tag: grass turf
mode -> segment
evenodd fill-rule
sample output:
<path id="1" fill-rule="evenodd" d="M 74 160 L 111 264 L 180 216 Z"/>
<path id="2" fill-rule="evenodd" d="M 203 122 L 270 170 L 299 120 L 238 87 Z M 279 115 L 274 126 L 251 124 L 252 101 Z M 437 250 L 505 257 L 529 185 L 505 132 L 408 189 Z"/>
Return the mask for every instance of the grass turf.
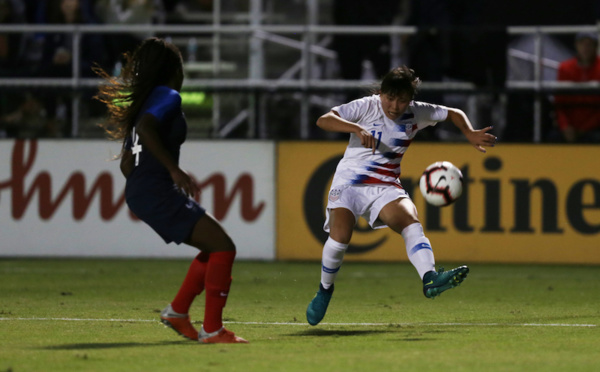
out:
<path id="1" fill-rule="evenodd" d="M 225 312 L 226 327 L 252 342 L 248 345 L 201 345 L 181 338 L 158 322 L 159 311 L 172 299 L 187 269 L 188 262 L 177 260 L 146 260 L 0 259 L 0 372 L 45 371 L 337 371 L 388 370 L 416 371 L 450 369 L 454 371 L 590 371 L 600 366 L 600 296 L 599 267 L 547 266 L 470 265 L 471 271 L 464 284 L 432 300 L 425 298 L 416 271 L 408 264 L 345 263 L 339 275 L 330 308 L 322 324 L 312 328 L 305 322 L 305 309 L 318 287 L 319 263 L 236 262 L 232 290 Z M 203 312 L 203 299 L 199 297 L 189 313 L 199 328 Z"/>

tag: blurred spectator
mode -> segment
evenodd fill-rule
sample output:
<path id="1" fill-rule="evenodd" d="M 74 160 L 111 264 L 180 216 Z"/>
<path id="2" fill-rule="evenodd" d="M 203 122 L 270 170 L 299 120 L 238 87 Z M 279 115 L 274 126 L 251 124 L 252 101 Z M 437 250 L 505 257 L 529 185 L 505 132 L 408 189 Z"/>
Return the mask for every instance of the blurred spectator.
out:
<path id="1" fill-rule="evenodd" d="M 39 77 L 56 77 L 69 78 L 73 76 L 74 33 L 46 33 L 38 36 L 43 39 L 43 51 L 40 67 L 37 73 Z M 63 25 L 92 24 L 98 23 L 91 6 L 91 0 L 49 0 L 38 2 L 36 22 L 44 24 Z M 69 136 L 70 132 L 72 91 L 68 89 L 53 88 L 39 92 L 47 115 L 45 129 L 40 136 L 51 137 Z M 79 43 L 79 76 L 84 77 L 95 77 L 90 67 L 96 62 L 105 68 L 108 55 L 103 35 L 94 33 L 84 33 Z M 83 97 L 82 102 L 91 101 L 92 92 L 88 92 L 89 99 Z"/>
<path id="2" fill-rule="evenodd" d="M 96 12 L 104 23 L 111 24 L 160 24 L 164 23 L 165 15 L 163 4 L 161 0 L 97 0 L 95 6 Z M 147 33 L 137 34 L 141 40 L 153 35 Z"/>
<path id="3" fill-rule="evenodd" d="M 165 10 L 165 12 L 168 16 L 171 12 L 173 12 L 180 2 L 180 0 L 162 0 L 162 3 Z"/>
<path id="4" fill-rule="evenodd" d="M 600 95 L 555 95 L 555 109 L 558 128 L 563 140 L 570 143 L 575 142 L 600 142 Z M 561 63 L 558 70 L 557 81 L 585 82 L 594 81 L 600 81 L 600 58 L 597 54 L 598 44 L 598 35 L 594 33 L 577 33 L 575 40 L 576 56 Z M 558 136 L 554 133 L 554 138 L 549 138 L 556 140 Z"/>
<path id="5" fill-rule="evenodd" d="M 389 35 L 368 35 L 336 34 L 332 46 L 337 52 L 339 61 L 341 78 L 347 80 L 360 80 L 363 72 L 363 60 L 369 60 L 372 64 L 376 79 L 380 79 L 389 71 L 391 60 L 390 52 L 391 48 Z M 396 0 L 333 0 L 333 19 L 335 24 L 343 26 L 354 25 L 365 25 L 388 26 L 392 24 L 398 12 L 400 1 Z"/>
<path id="6" fill-rule="evenodd" d="M 14 95 L 7 94 L 3 99 L 13 103 L 3 104 L 3 108 L 2 112 L 5 112 L 4 106 L 14 110 L 5 115 L 0 116 L 0 137 L 33 138 L 46 136 L 46 119 L 45 110 L 42 102 L 32 94 L 28 92 L 15 98 Z"/>
<path id="7" fill-rule="evenodd" d="M 0 92 L 0 137 L 35 137 L 44 125 L 45 113 L 42 103 L 30 93 L 19 90 L 3 88 Z M 30 75 L 33 67 L 29 60 L 30 53 L 34 53 L 33 34 L 9 33 L 0 35 L 0 77 L 21 77 Z M 21 0 L 0 0 L 0 24 L 21 24 L 26 23 L 26 3 Z"/>
<path id="8" fill-rule="evenodd" d="M 213 0 L 179 0 L 175 1 L 169 0 L 163 0 L 165 8 L 168 13 L 168 23 L 188 23 L 198 21 L 194 16 L 195 14 L 208 12 L 212 12 L 213 8 Z M 230 2 L 221 2 L 221 11 L 225 11 L 227 9 L 236 9 L 237 5 L 232 1 Z"/>
<path id="9" fill-rule="evenodd" d="M 8 33 L 6 34 L 0 34 L 0 76 L 5 77 L 17 77 L 30 76 L 35 73 L 37 67 L 41 61 L 41 44 L 33 33 Z M 24 24 L 28 23 L 26 15 L 27 5 L 26 0 L 0 0 L 0 24 Z"/>
<path id="10" fill-rule="evenodd" d="M 404 39 L 408 50 L 408 60 L 409 64 L 423 81 L 442 81 L 443 77 L 448 75 L 451 63 L 451 39 L 450 26 L 454 23 L 451 9 L 453 2 L 442 0 L 411 0 L 410 7 L 410 14 L 407 20 L 408 25 L 417 27 L 417 33 Z"/>
<path id="11" fill-rule="evenodd" d="M 35 23 L 37 20 L 37 12 L 39 0 L 22 0 L 25 6 L 25 13 L 26 23 Z"/>
<path id="12" fill-rule="evenodd" d="M 410 11 L 406 24 L 417 27 L 417 32 L 409 37 L 404 37 L 410 65 L 424 81 L 443 81 L 447 78 L 471 82 L 479 86 L 500 88 L 504 86 L 505 80 L 506 38 L 506 18 L 501 11 L 505 4 L 487 0 L 411 0 Z"/>
<path id="13" fill-rule="evenodd" d="M 24 38 L 23 34 L 17 33 L 11 33 L 7 34 L 0 34 L 0 76 L 20 76 L 21 57 L 24 51 Z M 25 23 L 25 6 L 23 2 L 18 0 L 0 0 L 0 24 L 20 24 Z"/>
<path id="14" fill-rule="evenodd" d="M 106 24 L 131 25 L 141 25 L 160 24 L 164 23 L 166 16 L 163 5 L 162 0 L 97 0 L 95 8 L 96 14 L 98 14 L 101 21 Z M 113 34 L 107 35 L 107 43 L 110 59 L 108 62 L 109 66 L 116 66 L 115 73 L 119 72 L 119 66 L 124 63 L 123 54 L 128 51 L 134 50 L 137 45 L 144 39 L 151 36 L 154 36 L 152 32 L 139 32 L 135 33 Z"/>
<path id="15" fill-rule="evenodd" d="M 93 24 L 98 23 L 88 0 L 49 0 L 39 3 L 38 10 L 38 23 L 67 25 L 72 24 Z M 73 35 L 69 33 L 44 34 L 43 67 L 39 75 L 46 77 L 72 77 Z M 81 67 L 80 76 L 87 77 L 94 77 L 91 67 L 94 62 L 104 65 L 107 56 L 103 36 L 99 34 L 88 33 L 83 35 L 80 43 L 81 53 L 81 58 L 79 62 Z"/>

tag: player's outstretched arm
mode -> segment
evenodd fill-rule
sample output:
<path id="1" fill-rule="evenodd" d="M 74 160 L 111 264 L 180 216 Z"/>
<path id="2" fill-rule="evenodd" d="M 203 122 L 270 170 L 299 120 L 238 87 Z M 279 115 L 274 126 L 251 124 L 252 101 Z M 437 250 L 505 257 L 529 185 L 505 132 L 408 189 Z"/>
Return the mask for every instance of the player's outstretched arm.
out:
<path id="1" fill-rule="evenodd" d="M 377 142 L 373 135 L 357 124 L 341 118 L 335 111 L 331 111 L 323 115 L 317 120 L 317 126 L 324 130 L 333 132 L 348 133 L 354 133 L 360 138 L 362 146 L 372 149 L 374 154 L 376 148 Z"/>
<path id="2" fill-rule="evenodd" d="M 332 132 L 349 133 L 354 133 L 362 129 L 358 124 L 349 121 L 342 118 L 334 111 L 330 111 L 320 117 L 317 121 L 317 126 L 324 130 Z"/>
<path id="3" fill-rule="evenodd" d="M 486 151 L 485 147 L 493 147 L 497 141 L 497 137 L 490 133 L 487 133 L 494 127 L 490 126 L 479 130 L 474 129 L 465 113 L 462 110 L 454 108 L 448 108 L 448 118 L 456 127 L 460 129 L 470 143 L 479 151 L 485 153 Z"/>

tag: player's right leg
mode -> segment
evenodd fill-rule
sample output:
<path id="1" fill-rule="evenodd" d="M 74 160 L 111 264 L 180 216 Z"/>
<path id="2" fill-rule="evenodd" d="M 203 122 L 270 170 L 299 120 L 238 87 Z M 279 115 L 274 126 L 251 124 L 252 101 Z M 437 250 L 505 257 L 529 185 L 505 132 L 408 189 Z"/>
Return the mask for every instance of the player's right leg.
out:
<path id="1" fill-rule="evenodd" d="M 183 282 L 174 299 L 161 313 L 161 322 L 174 330 L 179 334 L 189 339 L 194 340 L 198 340 L 198 332 L 191 323 L 188 313 L 192 303 L 196 297 L 204 290 L 206 271 L 209 255 L 207 252 L 200 252 L 192 261 Z"/>
<path id="2" fill-rule="evenodd" d="M 209 253 L 204 280 L 205 294 L 206 298 L 204 319 L 202 328 L 199 333 L 199 341 L 203 343 L 248 343 L 244 339 L 237 337 L 231 332 L 223 328 L 222 315 L 228 296 L 232 280 L 231 276 L 236 250 L 235 244 L 217 220 L 208 213 L 199 219 L 186 243 Z"/>
<path id="3" fill-rule="evenodd" d="M 329 209 L 330 229 L 330 235 L 324 246 L 322 255 L 321 278 L 319 289 L 307 308 L 306 314 L 308 323 L 312 325 L 317 325 L 324 317 L 326 312 L 334 290 L 334 282 L 341 265 L 351 237 L 354 225 L 356 220 L 354 215 L 350 210 L 343 208 Z"/>
<path id="4" fill-rule="evenodd" d="M 424 234 L 422 226 L 419 221 L 416 208 L 410 199 L 404 198 L 388 203 L 381 211 L 379 217 L 391 228 L 395 231 L 401 234 L 404 239 L 408 258 L 417 271 L 423 282 L 423 292 L 426 297 L 433 298 L 447 290 L 456 287 L 466 278 L 469 271 L 468 267 L 462 266 L 449 271 L 444 271 L 443 268 L 436 272 L 434 254 L 429 240 Z"/>
<path id="5" fill-rule="evenodd" d="M 428 298 L 434 298 L 447 290 L 455 287 L 461 284 L 464 279 L 466 278 L 469 271 L 468 267 L 464 265 L 446 272 L 442 267 L 437 271 L 431 271 L 425 274 L 423 280 L 423 293 Z"/>
<path id="6" fill-rule="evenodd" d="M 199 333 L 192 324 L 189 316 L 187 312 L 181 313 L 174 311 L 172 305 L 170 304 L 161 311 L 160 318 L 162 323 L 166 326 L 172 329 L 177 333 L 182 336 L 191 340 L 197 340 Z"/>

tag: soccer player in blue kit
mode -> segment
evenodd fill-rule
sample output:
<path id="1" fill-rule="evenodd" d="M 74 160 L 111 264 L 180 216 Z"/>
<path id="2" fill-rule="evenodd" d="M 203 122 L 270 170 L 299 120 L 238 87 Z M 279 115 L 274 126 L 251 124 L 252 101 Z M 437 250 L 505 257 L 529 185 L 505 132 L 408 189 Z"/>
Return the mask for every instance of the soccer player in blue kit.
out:
<path id="1" fill-rule="evenodd" d="M 161 313 L 161 321 L 184 337 L 204 343 L 248 343 L 223 327 L 222 314 L 230 289 L 232 268 L 236 252 L 235 244 L 221 225 L 192 198 L 198 190 L 196 183 L 178 164 L 181 144 L 185 141 L 187 130 L 186 120 L 181 108 L 180 92 L 183 81 L 183 64 L 180 52 L 173 44 L 158 38 L 150 38 L 143 41 L 132 54 L 126 54 L 127 62 L 119 77 L 112 77 L 98 66 L 93 69 L 106 82 L 100 86 L 96 98 L 107 105 L 109 117 L 105 123 L 101 124 L 111 139 L 123 141 L 120 168 L 126 179 L 125 197 L 127 204 L 134 214 L 157 232 L 165 242 L 185 243 L 199 249 L 200 253 L 195 257 L 179 290 L 172 302 Z M 206 299 L 203 326 L 198 332 L 191 323 L 188 313 L 194 298 L 204 291 Z"/>
<path id="2" fill-rule="evenodd" d="M 318 119 L 317 125 L 326 131 L 350 133 L 350 139 L 344 155 L 337 167 L 329 193 L 324 230 L 330 234 L 324 246 L 322 255 L 321 278 L 318 292 L 308 306 L 306 313 L 308 324 L 317 325 L 324 317 L 334 290 L 334 282 L 349 244 L 355 224 L 360 216 L 364 217 L 373 229 L 388 227 L 403 237 L 408 257 L 422 280 L 424 296 L 433 298 L 461 283 L 470 271 L 466 265 L 447 271 L 436 271 L 433 251 L 429 240 L 425 236 L 414 204 L 400 183 L 401 161 L 410 144 L 419 130 L 447 119 L 460 129 L 470 143 L 480 152 L 486 152 L 484 146 L 493 146 L 497 138 L 489 132 L 492 127 L 475 130 L 464 112 L 458 109 L 413 100 L 420 82 L 413 70 L 403 65 L 390 71 L 382 80 L 379 94 L 375 94 L 335 107 Z"/>

